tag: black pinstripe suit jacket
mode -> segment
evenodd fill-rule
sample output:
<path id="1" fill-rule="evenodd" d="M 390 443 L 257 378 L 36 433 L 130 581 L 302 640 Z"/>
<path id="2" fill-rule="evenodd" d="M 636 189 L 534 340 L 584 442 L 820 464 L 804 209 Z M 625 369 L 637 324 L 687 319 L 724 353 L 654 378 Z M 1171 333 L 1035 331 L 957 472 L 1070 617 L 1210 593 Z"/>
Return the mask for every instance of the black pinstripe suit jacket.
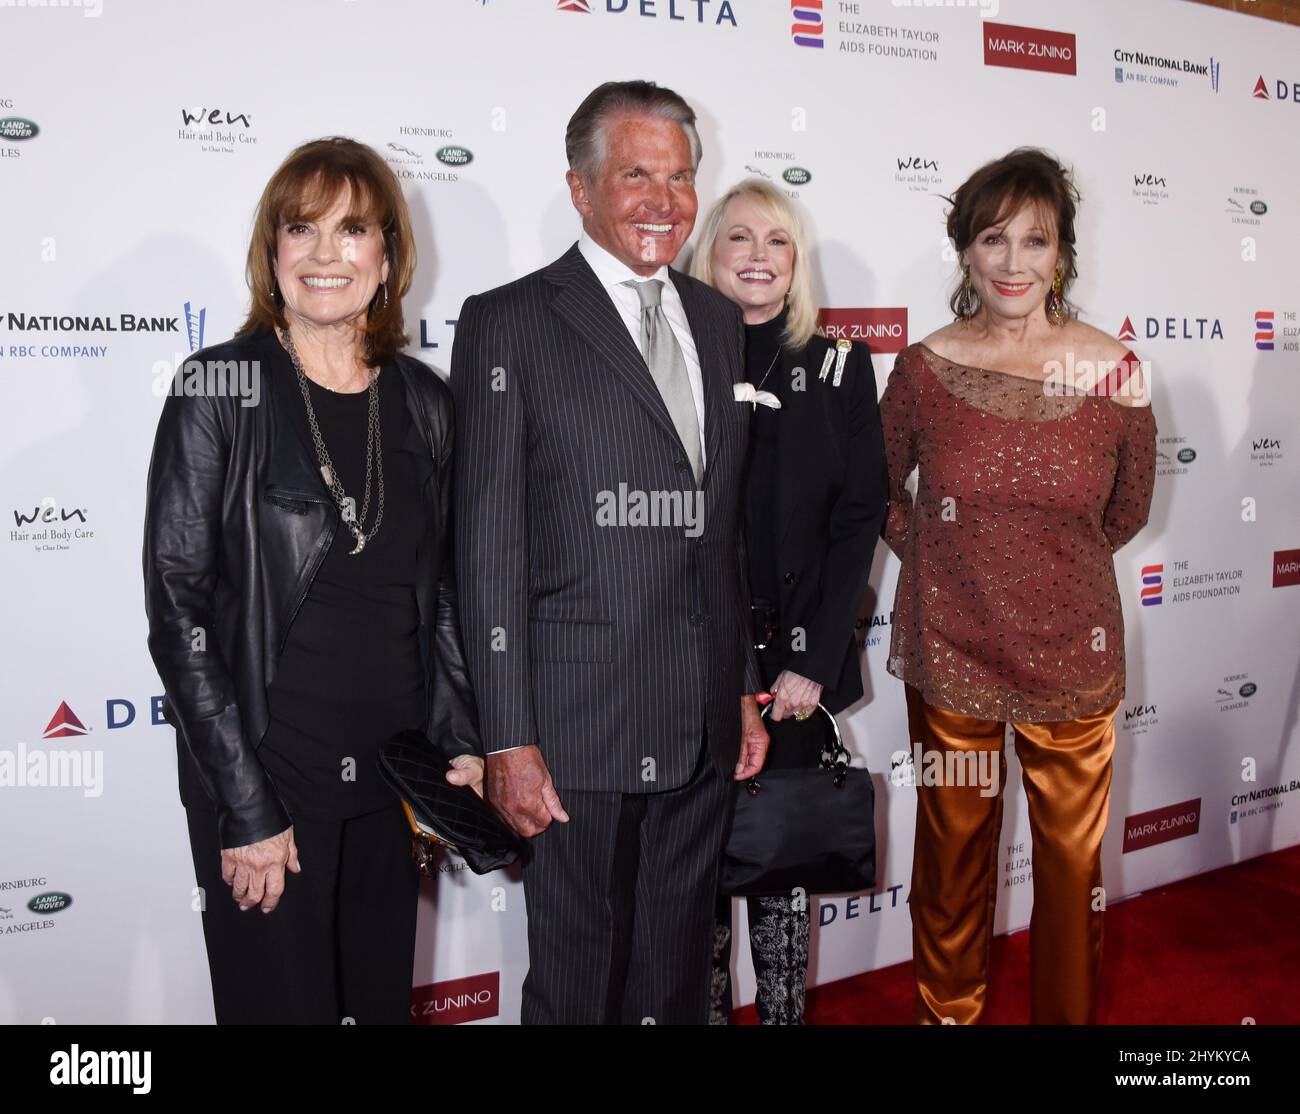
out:
<path id="1" fill-rule="evenodd" d="M 751 408 L 733 400 L 733 384 L 743 377 L 743 329 L 737 308 L 704 284 L 672 271 L 699 352 L 705 401 L 702 513 L 697 523 L 639 524 L 634 505 L 640 493 L 663 508 L 695 487 L 683 447 L 648 368 L 614 304 L 575 245 L 551 266 L 465 302 L 458 322 L 450 372 L 457 413 L 455 526 L 462 626 L 487 752 L 538 743 L 559 789 L 653 792 L 685 784 L 697 763 L 704 733 L 718 770 L 729 775 L 739 753 L 739 696 L 757 690 L 737 507 Z"/>

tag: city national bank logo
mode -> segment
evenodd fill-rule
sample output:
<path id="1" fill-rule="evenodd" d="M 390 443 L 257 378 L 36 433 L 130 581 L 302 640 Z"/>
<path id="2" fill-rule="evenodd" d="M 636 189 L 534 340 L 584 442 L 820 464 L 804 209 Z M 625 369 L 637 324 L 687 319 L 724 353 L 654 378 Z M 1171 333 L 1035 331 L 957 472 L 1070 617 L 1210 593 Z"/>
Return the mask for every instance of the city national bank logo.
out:
<path id="1" fill-rule="evenodd" d="M 690 22 L 735 28 L 738 24 L 732 0 L 556 0 L 555 11 L 591 14 L 598 11 L 610 14 L 634 14 L 646 18 L 661 18 L 671 22 Z"/>
<path id="2" fill-rule="evenodd" d="M 1162 317 L 1148 316 L 1142 319 L 1145 339 L 1192 340 L 1221 340 L 1225 337 L 1219 318 L 1175 316 Z M 1122 341 L 1133 341 L 1139 338 L 1131 317 L 1126 315 L 1117 336 Z"/>
<path id="3" fill-rule="evenodd" d="M 895 156 L 896 169 L 894 175 L 894 182 L 904 187 L 908 192 L 933 193 L 943 188 L 943 180 L 938 161 L 919 155 L 909 155 L 905 157 Z"/>
<path id="4" fill-rule="evenodd" d="M 400 125 L 397 129 L 401 142 L 386 142 L 383 157 L 393 168 L 396 177 L 402 180 L 454 183 L 460 181 L 458 169 L 468 166 L 474 159 L 474 153 L 465 146 L 452 142 L 455 138 L 454 131 L 442 127 L 422 125 Z M 426 155 L 447 169 L 424 169 Z M 438 144 L 431 152 L 427 149 L 434 143 Z"/>
<path id="5" fill-rule="evenodd" d="M 1288 783 L 1281 783 L 1240 794 L 1234 794 L 1231 799 L 1230 823 L 1234 824 L 1253 816 L 1263 815 L 1281 808 L 1286 803 L 1285 794 L 1300 792 L 1300 780 L 1293 779 Z"/>
<path id="6" fill-rule="evenodd" d="M 63 506 L 52 496 L 45 496 L 29 511 L 25 508 L 12 508 L 15 527 L 9 531 L 8 542 L 23 545 L 31 545 L 36 552 L 67 552 L 73 545 L 94 539 L 96 533 L 88 527 L 88 509 L 84 507 Z"/>
<path id="7" fill-rule="evenodd" d="M 1077 58 L 1076 35 L 1070 33 L 989 22 L 984 25 L 984 63 L 988 66 L 1015 68 L 1073 76 L 1077 73 Z"/>
<path id="8" fill-rule="evenodd" d="M 1272 584 L 1274 588 L 1289 586 L 1300 585 L 1300 549 L 1275 551 L 1273 558 Z"/>
<path id="9" fill-rule="evenodd" d="M 186 326 L 186 335 L 190 353 L 194 353 L 203 347 L 206 317 L 206 307 L 193 308 L 191 302 L 185 302 L 183 308 L 183 314 Z"/>
<path id="10" fill-rule="evenodd" d="M 1157 206 L 1170 199 L 1167 177 L 1149 172 L 1139 172 L 1133 174 L 1133 183 L 1132 196 L 1147 206 Z"/>
<path id="11" fill-rule="evenodd" d="M 908 307 L 886 307 L 882 308 L 824 308 L 819 311 L 818 328 L 829 340 L 864 341 L 877 353 L 896 353 L 908 346 Z M 810 369 L 817 373 L 821 369 Z"/>
<path id="12" fill-rule="evenodd" d="M 43 314 L 9 311 L 0 316 L 0 324 L 12 333 L 25 333 L 31 336 L 20 338 L 22 343 L 10 343 L 0 346 L 0 357 L 23 359 L 101 359 L 107 357 L 109 345 L 89 343 L 89 334 L 145 333 L 156 334 L 181 332 L 181 315 L 149 315 L 124 312 L 99 314 Z M 41 337 L 55 335 L 50 341 L 42 343 Z M 70 334 L 66 341 L 56 334 Z"/>
<path id="13" fill-rule="evenodd" d="M 499 1016 L 499 972 L 491 972 L 417 987 L 412 992 L 411 1015 L 413 1023 L 428 1025 L 452 1025 Z"/>
<path id="14" fill-rule="evenodd" d="M 1207 64 L 1188 59 L 1156 55 L 1116 48 L 1112 55 L 1117 64 L 1114 73 L 1116 83 L 1125 84 L 1130 83 L 1155 87 L 1179 88 L 1187 78 L 1207 78 L 1212 92 L 1219 93 L 1221 63 L 1211 56 Z"/>
<path id="15" fill-rule="evenodd" d="M 1123 708 L 1121 728 L 1135 737 L 1144 734 L 1159 723 L 1156 705 L 1138 703 Z"/>
<path id="16" fill-rule="evenodd" d="M 792 41 L 798 46 L 820 49 L 824 48 L 824 32 L 825 28 L 823 0 L 791 0 L 791 13 L 793 21 L 791 28 Z"/>
<path id="17" fill-rule="evenodd" d="M 1125 819 L 1123 849 L 1124 854 L 1162 843 L 1193 835 L 1198 832 L 1201 809 L 1201 799 L 1197 798 L 1131 816 Z"/>
<path id="18" fill-rule="evenodd" d="M 1250 699 L 1257 694 L 1258 685 L 1249 679 L 1247 674 L 1227 675 L 1216 689 L 1214 700 L 1220 711 L 1234 711 L 1248 707 Z"/>
<path id="19" fill-rule="evenodd" d="M 217 154 L 232 154 L 238 150 L 245 150 L 257 144 L 258 138 L 252 131 L 251 116 L 246 112 L 236 112 L 224 107 L 197 106 L 180 108 L 181 125 L 177 133 L 177 140 L 196 146 L 204 153 Z"/>
<path id="20" fill-rule="evenodd" d="M 1143 607 L 1162 605 L 1163 601 L 1163 576 L 1164 568 L 1163 564 L 1154 564 L 1141 567 L 1141 578 L 1140 601 Z"/>
<path id="21" fill-rule="evenodd" d="M 1266 80 L 1264 76 L 1260 74 L 1253 88 L 1252 98 L 1257 100 L 1268 101 L 1275 99 L 1279 102 L 1290 101 L 1300 106 L 1300 81 L 1292 81 L 1281 79 Z"/>

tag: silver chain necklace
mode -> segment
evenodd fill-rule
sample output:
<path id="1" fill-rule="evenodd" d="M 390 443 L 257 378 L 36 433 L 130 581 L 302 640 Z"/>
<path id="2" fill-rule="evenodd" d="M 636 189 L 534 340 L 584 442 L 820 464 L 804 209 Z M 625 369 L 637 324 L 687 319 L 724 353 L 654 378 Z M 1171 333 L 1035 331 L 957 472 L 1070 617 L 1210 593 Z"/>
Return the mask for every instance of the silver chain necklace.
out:
<path id="1" fill-rule="evenodd" d="M 323 440 L 311 399 L 307 378 L 288 330 L 282 330 L 281 337 L 294 369 L 306 408 L 309 425 L 322 476 L 336 503 L 343 521 L 353 534 L 356 544 L 350 555 L 358 554 L 377 533 L 382 522 L 384 510 L 384 482 L 382 460 L 382 439 L 378 411 L 377 369 L 369 368 L 365 487 L 360 515 L 356 515 L 355 500 L 346 495 Z M 376 517 L 369 531 L 363 531 L 362 526 L 369 511 L 371 490 L 372 467 L 377 476 L 378 495 Z"/>

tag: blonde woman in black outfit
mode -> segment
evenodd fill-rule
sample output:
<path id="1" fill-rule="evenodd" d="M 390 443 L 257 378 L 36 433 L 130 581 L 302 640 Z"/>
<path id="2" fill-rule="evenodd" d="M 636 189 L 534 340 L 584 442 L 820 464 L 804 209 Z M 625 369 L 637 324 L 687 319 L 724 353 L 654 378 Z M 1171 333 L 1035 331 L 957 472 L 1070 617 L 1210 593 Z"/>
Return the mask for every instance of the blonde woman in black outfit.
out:
<path id="1" fill-rule="evenodd" d="M 766 767 L 815 764 L 819 745 L 799 727 L 820 703 L 836 714 L 864 693 L 853 631 L 866 593 L 873 554 L 886 506 L 886 463 L 870 353 L 865 343 L 833 343 L 815 332 L 817 313 L 807 238 L 796 205 L 765 181 L 750 178 L 726 193 L 708 213 L 692 273 L 733 300 L 742 309 L 746 335 L 746 371 L 749 384 L 780 406 L 754 405 L 748 473 L 744 495 L 750 587 L 761 671 L 774 699 L 768 723 L 772 741 Z M 802 1024 L 810 922 L 807 900 L 796 896 L 748 898 L 751 950 L 758 982 L 757 1010 L 764 1024 Z M 711 1021 L 726 1024 L 730 1011 L 730 899 L 722 898 L 718 912 Z"/>

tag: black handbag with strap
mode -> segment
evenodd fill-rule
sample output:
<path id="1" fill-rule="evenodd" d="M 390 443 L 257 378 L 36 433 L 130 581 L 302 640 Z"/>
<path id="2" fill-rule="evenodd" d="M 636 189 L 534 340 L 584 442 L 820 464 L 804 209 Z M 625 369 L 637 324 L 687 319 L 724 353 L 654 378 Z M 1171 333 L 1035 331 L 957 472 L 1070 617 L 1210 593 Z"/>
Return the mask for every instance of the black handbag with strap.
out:
<path id="1" fill-rule="evenodd" d="M 413 852 L 422 873 L 433 878 L 442 847 L 459 854 L 476 874 L 483 874 L 513 864 L 524 852 L 524 842 L 471 787 L 454 785 L 445 780 L 452 763 L 418 730 L 405 730 L 381 745 L 378 764 L 382 776 L 401 798 L 412 831 Z"/>
<path id="2" fill-rule="evenodd" d="M 874 788 L 869 771 L 850 767 L 851 756 L 844 746 L 835 717 L 819 704 L 817 718 L 822 727 L 820 760 L 815 766 L 773 769 L 734 786 L 736 796 L 733 822 L 721 862 L 720 891 L 731 896 L 786 896 L 799 889 L 805 895 L 855 892 L 872 889 L 876 881 L 876 846 L 874 816 Z M 770 704 L 762 710 L 766 718 Z"/>

